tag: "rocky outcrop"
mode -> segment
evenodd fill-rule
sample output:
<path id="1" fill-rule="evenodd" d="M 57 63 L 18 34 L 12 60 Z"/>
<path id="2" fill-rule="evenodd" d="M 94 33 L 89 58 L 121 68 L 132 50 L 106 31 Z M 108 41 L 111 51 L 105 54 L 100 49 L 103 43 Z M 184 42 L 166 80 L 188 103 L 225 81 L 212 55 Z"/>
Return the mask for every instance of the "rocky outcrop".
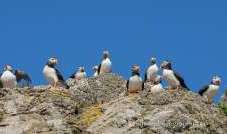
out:
<path id="1" fill-rule="evenodd" d="M 107 74 L 105 75 L 101 75 L 98 77 L 92 77 L 87 79 L 79 80 L 81 81 L 76 81 L 72 79 L 69 79 L 67 82 L 70 87 L 70 92 L 79 103 L 80 103 L 81 107 L 84 107 L 89 106 L 93 104 L 108 102 L 108 101 L 113 100 L 119 97 L 120 96 L 124 96 L 126 91 L 126 87 L 125 84 L 126 82 L 121 76 L 113 74 Z"/>
<path id="2" fill-rule="evenodd" d="M 73 116 L 77 116 L 78 110 L 77 104 L 71 96 L 67 94 L 56 91 L 51 91 L 44 89 L 32 89 L 2 89 L 5 93 L 1 98 L 2 119 L 0 123 L 0 133 L 5 134 L 20 134 L 43 133 L 69 133 L 73 131 L 78 131 L 71 124 L 67 124 L 68 117 Z"/>
<path id="3" fill-rule="evenodd" d="M 0 134 L 31 134 L 35 133 L 50 134 L 59 134 L 82 133 L 86 133 L 82 129 L 93 121 L 100 116 L 101 112 L 101 106 L 98 105 L 101 103 L 108 102 L 118 97 L 125 92 L 124 80 L 120 77 L 116 75 L 109 74 L 94 78 L 87 79 L 77 82 L 73 80 L 68 80 L 68 82 L 71 86 L 70 90 L 60 89 L 51 90 L 46 86 L 38 86 L 31 89 L 0 89 Z M 97 107 L 95 110 L 95 105 Z M 94 113 L 97 112 L 97 115 Z M 98 116 L 95 118 L 93 117 Z"/>
<path id="4" fill-rule="evenodd" d="M 191 134 L 200 133 L 212 133 L 223 134 L 227 133 L 227 128 L 225 127 L 227 124 L 227 119 L 225 116 L 216 106 L 208 104 L 198 95 L 191 92 L 186 92 L 182 91 L 177 93 L 169 93 L 168 91 L 164 91 L 156 94 L 152 94 L 148 92 L 143 93 L 139 95 L 130 95 L 126 97 L 123 97 L 110 103 L 104 105 L 104 109 L 106 109 L 103 115 L 87 129 L 88 131 L 99 134 L 103 133 L 114 134 L 116 133 L 121 134 L 141 134 L 166 133 L 164 134 L 181 133 Z"/>
<path id="5" fill-rule="evenodd" d="M 31 134 L 35 133 L 46 134 L 142 134 L 163 133 L 167 134 L 178 133 L 194 134 L 198 133 L 219 134 L 227 134 L 227 118 L 222 111 L 216 105 L 207 104 L 205 99 L 194 93 L 181 91 L 175 93 L 166 91 L 153 93 L 149 91 L 150 86 L 146 85 L 146 90 L 139 94 L 126 94 L 125 80 L 120 76 L 112 74 L 100 75 L 102 76 L 76 81 L 71 79 L 66 82 L 70 85 L 70 90 L 55 89 L 57 90 L 51 90 L 47 87 L 43 86 L 35 87 L 32 89 L 0 89 L 0 134 Z"/>

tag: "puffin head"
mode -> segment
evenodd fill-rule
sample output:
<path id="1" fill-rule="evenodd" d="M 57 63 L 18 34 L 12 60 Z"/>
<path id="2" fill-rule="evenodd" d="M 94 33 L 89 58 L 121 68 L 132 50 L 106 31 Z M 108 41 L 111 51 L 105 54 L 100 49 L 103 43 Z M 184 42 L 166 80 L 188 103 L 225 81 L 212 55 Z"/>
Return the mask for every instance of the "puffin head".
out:
<path id="1" fill-rule="evenodd" d="M 48 63 L 46 63 L 50 66 L 54 66 L 58 64 L 58 59 L 54 57 L 48 59 Z"/>
<path id="2" fill-rule="evenodd" d="M 212 84 L 220 86 L 221 84 L 221 77 L 217 76 L 214 76 L 212 79 L 212 83 L 211 81 Z"/>
<path id="3" fill-rule="evenodd" d="M 156 58 L 154 57 L 153 56 L 150 60 L 151 65 L 157 64 L 156 63 Z"/>
<path id="4" fill-rule="evenodd" d="M 5 65 L 4 67 L 4 71 L 11 71 L 12 72 L 13 71 L 13 67 L 10 65 Z"/>
<path id="5" fill-rule="evenodd" d="M 162 70 L 163 69 L 167 69 L 171 70 L 172 69 L 172 65 L 171 62 L 166 60 L 167 61 L 163 61 L 161 65 Z"/>
<path id="6" fill-rule="evenodd" d="M 135 65 L 132 66 L 131 70 L 133 74 L 140 74 L 140 66 L 135 64 Z"/>
<path id="7" fill-rule="evenodd" d="M 104 51 L 103 54 L 103 59 L 106 59 L 110 57 L 109 51 Z"/>
<path id="8" fill-rule="evenodd" d="M 98 71 L 98 66 L 97 65 L 92 68 L 92 69 L 94 72 Z"/>
<path id="9" fill-rule="evenodd" d="M 78 71 L 81 72 L 85 72 L 85 68 L 81 66 L 81 67 L 78 68 Z"/>

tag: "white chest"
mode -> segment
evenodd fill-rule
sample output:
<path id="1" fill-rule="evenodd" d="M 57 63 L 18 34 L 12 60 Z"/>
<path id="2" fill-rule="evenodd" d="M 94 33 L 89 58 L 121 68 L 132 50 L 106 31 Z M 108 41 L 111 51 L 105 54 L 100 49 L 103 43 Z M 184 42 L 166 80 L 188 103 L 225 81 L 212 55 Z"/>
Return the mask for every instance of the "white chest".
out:
<path id="1" fill-rule="evenodd" d="M 210 97 L 211 98 L 215 96 L 216 95 L 219 88 L 219 86 L 215 85 L 210 85 L 208 89 L 204 94 L 206 96 Z"/>
<path id="2" fill-rule="evenodd" d="M 50 84 L 55 84 L 53 83 L 58 82 L 58 77 L 57 77 L 55 69 L 50 67 L 46 65 L 43 70 L 43 73 L 45 77 L 48 81 Z"/>
<path id="3" fill-rule="evenodd" d="M 85 72 L 78 72 L 77 74 L 76 72 L 75 78 L 78 79 L 82 79 L 87 77 L 85 76 L 87 76 Z"/>
<path id="4" fill-rule="evenodd" d="M 132 76 L 129 80 L 129 90 L 134 90 L 132 91 L 139 90 L 137 91 L 142 90 L 142 86 L 143 82 L 141 77 L 137 76 Z"/>
<path id="5" fill-rule="evenodd" d="M 110 73 L 111 71 L 112 64 L 109 58 L 108 58 L 104 60 L 103 60 L 101 64 L 101 71 L 99 72 L 104 73 Z"/>
<path id="6" fill-rule="evenodd" d="M 9 71 L 5 71 L 2 75 L 1 78 L 2 84 L 3 82 L 3 87 L 6 88 L 15 88 L 17 84 L 16 77 L 13 73 Z"/>
<path id="7" fill-rule="evenodd" d="M 159 70 L 157 65 L 156 64 L 151 66 L 150 66 L 147 71 L 147 75 L 148 79 L 152 79 L 150 78 L 156 76 Z"/>
<path id="8" fill-rule="evenodd" d="M 163 77 L 166 81 L 167 79 L 167 81 L 170 85 L 171 86 L 179 86 L 180 84 L 180 83 L 175 76 L 173 71 L 171 70 L 164 69 L 163 72 Z"/>
<path id="9" fill-rule="evenodd" d="M 98 75 L 98 72 L 97 71 L 92 75 L 95 77 L 99 76 Z"/>
<path id="10" fill-rule="evenodd" d="M 151 87 L 150 91 L 152 92 L 150 93 L 157 93 L 163 91 L 164 89 L 161 83 L 156 85 L 155 85 Z"/>

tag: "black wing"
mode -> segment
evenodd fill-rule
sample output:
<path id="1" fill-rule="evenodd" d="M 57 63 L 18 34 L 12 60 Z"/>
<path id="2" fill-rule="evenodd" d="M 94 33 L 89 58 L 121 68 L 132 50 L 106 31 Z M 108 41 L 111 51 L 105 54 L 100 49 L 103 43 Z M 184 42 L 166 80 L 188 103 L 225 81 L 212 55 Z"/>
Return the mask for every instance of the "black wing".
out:
<path id="1" fill-rule="evenodd" d="M 129 79 L 126 84 L 126 87 L 128 91 L 129 85 Z"/>
<path id="2" fill-rule="evenodd" d="M 144 78 L 144 82 L 148 81 L 147 80 L 147 72 L 146 70 Z"/>
<path id="3" fill-rule="evenodd" d="M 98 68 L 98 76 L 100 74 L 101 68 L 101 63 Z"/>
<path id="4" fill-rule="evenodd" d="M 63 76 L 62 75 L 59 70 L 55 68 L 55 69 L 59 82 L 61 82 L 62 86 L 64 86 L 64 88 L 69 89 L 70 88 L 66 83 Z"/>
<path id="5" fill-rule="evenodd" d="M 70 77 L 71 79 L 75 79 L 75 76 L 76 72 L 74 72 Z"/>
<path id="6" fill-rule="evenodd" d="M 142 85 L 142 90 L 144 90 L 145 86 L 145 82 L 143 80 Z"/>
<path id="7" fill-rule="evenodd" d="M 32 81 L 30 77 L 26 72 L 19 70 L 15 70 L 15 74 L 17 81 L 17 82 L 21 82 L 22 80 L 26 81 L 29 86 L 32 82 Z"/>
<path id="8" fill-rule="evenodd" d="M 199 90 L 199 95 L 203 96 L 204 93 L 208 90 L 209 86 L 210 85 L 207 85 L 203 87 Z"/>
<path id="9" fill-rule="evenodd" d="M 189 90 L 190 90 L 185 83 L 184 79 L 178 74 L 180 73 L 174 72 L 175 77 L 179 80 L 181 86 L 186 89 Z"/>
<path id="10" fill-rule="evenodd" d="M 0 88 L 3 88 L 3 84 L 1 80 L 0 81 Z M 0 73 L 0 78 L 2 75 L 2 73 Z"/>
<path id="11" fill-rule="evenodd" d="M 3 88 L 3 84 L 1 80 L 0 81 L 0 88 Z"/>
<path id="12" fill-rule="evenodd" d="M 55 68 L 56 73 L 59 81 L 64 81 L 64 79 L 62 75 L 59 70 Z"/>

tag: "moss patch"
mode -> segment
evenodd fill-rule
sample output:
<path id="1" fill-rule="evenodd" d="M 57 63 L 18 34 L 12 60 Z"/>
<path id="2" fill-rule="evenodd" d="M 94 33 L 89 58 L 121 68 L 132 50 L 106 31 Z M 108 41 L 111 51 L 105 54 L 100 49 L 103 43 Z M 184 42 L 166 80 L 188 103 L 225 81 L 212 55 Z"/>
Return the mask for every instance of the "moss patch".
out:
<path id="1" fill-rule="evenodd" d="M 77 122 L 76 125 L 84 127 L 88 127 L 90 125 L 94 122 L 103 114 L 102 111 L 101 105 L 97 105 L 93 106 L 86 108 L 82 114 L 77 118 Z"/>
<path id="2" fill-rule="evenodd" d="M 227 117 L 227 105 L 222 102 L 222 103 L 219 104 L 219 107 L 225 114 Z"/>
<path id="3" fill-rule="evenodd" d="M 55 96 L 59 97 L 63 98 L 61 97 L 66 98 L 70 98 L 71 96 L 66 92 L 61 91 L 57 90 L 49 90 L 50 94 Z"/>

